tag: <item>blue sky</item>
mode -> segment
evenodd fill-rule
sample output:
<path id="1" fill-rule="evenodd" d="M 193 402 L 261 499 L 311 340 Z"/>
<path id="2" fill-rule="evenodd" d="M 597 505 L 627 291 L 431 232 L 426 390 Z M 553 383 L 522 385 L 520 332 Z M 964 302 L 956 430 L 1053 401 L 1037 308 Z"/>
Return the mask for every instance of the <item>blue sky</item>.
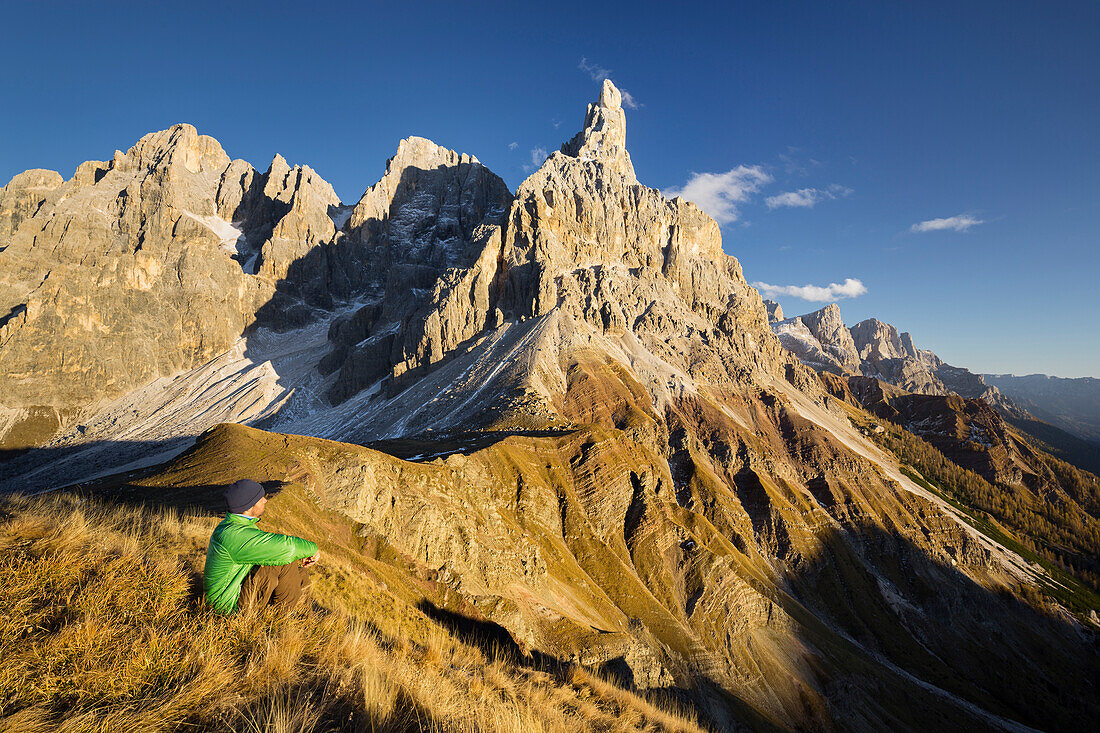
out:
<path id="1" fill-rule="evenodd" d="M 4 3 L 0 41 L 0 180 L 31 167 L 53 168 L 68 177 L 79 162 L 127 149 L 143 134 L 186 120 L 219 140 L 230 154 L 265 169 L 274 153 L 315 168 L 349 202 L 379 178 L 399 139 L 416 134 L 476 156 L 515 188 L 540 152 L 554 150 L 578 128 L 606 73 L 636 101 L 628 112 L 628 143 L 640 180 L 649 186 L 695 194 L 722 220 L 725 250 L 739 258 L 749 281 L 785 288 L 777 298 L 790 316 L 825 305 L 795 297 L 796 287 L 860 282 L 833 290 L 849 325 L 873 316 L 892 323 L 949 362 L 977 371 L 1100 376 L 1100 7 L 1093 2 L 715 3 L 708 10 L 667 3 L 432 4 L 214 3 Z"/>

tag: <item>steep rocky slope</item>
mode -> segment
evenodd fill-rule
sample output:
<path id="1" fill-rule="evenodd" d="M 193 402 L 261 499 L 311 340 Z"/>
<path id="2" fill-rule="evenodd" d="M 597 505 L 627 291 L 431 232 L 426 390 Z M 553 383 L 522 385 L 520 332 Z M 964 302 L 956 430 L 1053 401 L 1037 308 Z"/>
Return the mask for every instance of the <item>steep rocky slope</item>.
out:
<path id="1" fill-rule="evenodd" d="M 619 431 L 593 426 L 554 437 L 506 437 L 486 447 L 416 464 L 358 446 L 221 425 L 207 433 L 186 455 L 112 490 L 137 499 L 154 500 L 162 491 L 214 506 L 219 486 L 235 475 L 303 484 L 323 507 L 339 510 L 359 523 L 364 552 L 390 566 L 383 589 L 399 596 L 428 592 L 434 602 L 476 621 L 502 625 L 523 649 L 559 659 L 615 668 L 636 687 L 683 688 L 721 729 L 777 726 L 918 729 L 976 726 L 981 729 L 1018 728 L 981 707 L 1055 728 L 1071 725 L 1057 710 L 1074 699 L 1093 700 L 1091 688 L 1053 666 L 1055 659 L 1079 658 L 1079 638 L 1060 623 L 977 587 L 967 574 L 990 580 L 1001 575 L 995 559 L 928 501 L 908 492 L 879 495 L 875 482 L 821 478 L 804 497 L 799 487 L 748 471 L 731 480 L 693 475 L 687 487 L 679 486 L 672 466 Z M 910 530 L 885 530 L 875 519 L 886 514 L 914 523 Z M 1026 664 L 1035 677 L 1005 676 L 1002 671 Z M 691 504 L 715 491 L 712 510 Z M 1056 680 L 1061 691 L 1052 695 L 1040 680 Z"/>
<path id="2" fill-rule="evenodd" d="M 951 476 L 952 494 L 997 519 L 1043 557 L 1073 571 L 1094 589 L 1100 588 L 1100 478 L 1059 459 L 1035 445 L 1035 437 L 1016 428 L 1017 419 L 1006 417 L 982 400 L 962 398 L 957 395 L 915 395 L 871 377 L 823 375 L 823 380 L 831 394 L 903 428 L 909 454 L 902 457 L 911 462 L 919 458 L 926 463 L 946 462 L 944 474 Z M 1030 420 L 1028 428 L 1041 423 Z"/>
<path id="3" fill-rule="evenodd" d="M 827 393 L 817 375 L 788 352 L 769 328 L 765 305 L 722 246 L 718 225 L 695 205 L 639 184 L 626 147 L 626 121 L 618 90 L 607 81 L 578 133 L 512 194 L 474 160 L 414 138 L 404 142 L 384 174 L 330 236 L 307 247 L 320 205 L 303 205 L 299 233 L 276 237 L 271 253 L 301 252 L 285 266 L 239 277 L 271 286 L 246 336 L 216 357 L 117 398 L 51 444 L 13 462 L 7 488 L 47 487 L 87 477 L 92 457 L 128 471 L 103 483 L 153 499 L 162 492 L 189 492 L 202 502 L 215 500 L 219 486 L 239 476 L 301 482 L 322 503 L 359 521 L 365 543 L 392 561 L 395 583 L 421 576 L 446 585 L 448 608 L 499 624 L 529 651 L 593 663 L 616 662 L 639 687 L 681 688 L 719 728 L 904 729 L 1072 727 L 1080 711 L 1097 714 L 1095 637 L 1081 621 L 1058 610 L 1040 614 L 1017 598 L 1042 572 L 976 528 L 857 429 L 868 413 Z M 326 287 L 348 297 L 328 302 L 312 289 L 323 273 L 336 273 Z M 187 441 L 226 414 L 267 430 L 223 425 Z M 418 447 L 406 461 L 362 445 Z M 139 464 L 184 450 L 183 454 L 150 469 Z"/>

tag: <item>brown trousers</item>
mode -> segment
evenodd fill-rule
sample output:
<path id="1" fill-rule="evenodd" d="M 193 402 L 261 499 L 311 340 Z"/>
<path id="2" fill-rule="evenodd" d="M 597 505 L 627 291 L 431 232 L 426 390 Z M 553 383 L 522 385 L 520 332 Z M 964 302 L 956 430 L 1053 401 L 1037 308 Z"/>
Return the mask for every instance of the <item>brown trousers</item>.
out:
<path id="1" fill-rule="evenodd" d="M 285 565 L 275 566 L 255 566 L 242 584 L 239 605 L 243 608 L 263 608 L 270 604 L 282 610 L 291 610 L 303 596 L 308 596 L 310 583 L 309 570 L 296 561 Z"/>

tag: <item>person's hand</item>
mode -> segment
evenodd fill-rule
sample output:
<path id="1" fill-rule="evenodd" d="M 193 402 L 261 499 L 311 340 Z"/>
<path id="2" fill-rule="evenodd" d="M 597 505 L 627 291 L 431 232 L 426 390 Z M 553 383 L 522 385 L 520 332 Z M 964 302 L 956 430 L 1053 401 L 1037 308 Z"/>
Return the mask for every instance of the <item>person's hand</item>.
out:
<path id="1" fill-rule="evenodd" d="M 302 567 L 308 567 L 316 563 L 319 559 L 320 555 L 319 549 L 316 554 L 311 557 L 305 558 L 302 562 Z"/>

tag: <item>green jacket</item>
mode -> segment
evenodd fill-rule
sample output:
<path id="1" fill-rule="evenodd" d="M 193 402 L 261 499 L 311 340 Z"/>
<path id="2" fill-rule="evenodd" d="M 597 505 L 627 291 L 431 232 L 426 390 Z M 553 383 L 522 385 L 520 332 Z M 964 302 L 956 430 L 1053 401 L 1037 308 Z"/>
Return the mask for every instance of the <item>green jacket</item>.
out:
<path id="1" fill-rule="evenodd" d="M 315 543 L 298 537 L 262 531 L 255 526 L 259 518 L 251 518 L 237 514 L 227 513 L 212 534 L 208 547 L 204 572 L 204 589 L 207 602 L 219 613 L 229 614 L 235 610 L 242 583 L 254 565 L 283 565 L 315 555 L 318 549 Z"/>

